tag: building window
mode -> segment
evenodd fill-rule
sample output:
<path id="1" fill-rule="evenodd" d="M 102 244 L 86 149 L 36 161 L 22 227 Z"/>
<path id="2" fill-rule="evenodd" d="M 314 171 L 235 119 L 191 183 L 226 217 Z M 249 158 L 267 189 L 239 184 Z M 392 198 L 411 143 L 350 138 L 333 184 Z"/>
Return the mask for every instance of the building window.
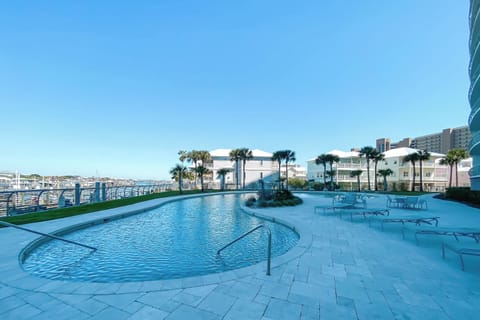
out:
<path id="1" fill-rule="evenodd" d="M 260 179 L 263 179 L 263 172 L 260 172 Z"/>
<path id="2" fill-rule="evenodd" d="M 425 176 L 427 177 L 431 177 L 431 172 L 426 172 Z"/>
<path id="3" fill-rule="evenodd" d="M 263 166 L 263 160 L 260 160 L 260 166 Z"/>
<path id="4" fill-rule="evenodd" d="M 403 176 L 405 177 L 408 177 L 408 172 L 403 172 Z"/>
<path id="5" fill-rule="evenodd" d="M 394 161 L 394 164 L 397 164 L 397 161 Z"/>

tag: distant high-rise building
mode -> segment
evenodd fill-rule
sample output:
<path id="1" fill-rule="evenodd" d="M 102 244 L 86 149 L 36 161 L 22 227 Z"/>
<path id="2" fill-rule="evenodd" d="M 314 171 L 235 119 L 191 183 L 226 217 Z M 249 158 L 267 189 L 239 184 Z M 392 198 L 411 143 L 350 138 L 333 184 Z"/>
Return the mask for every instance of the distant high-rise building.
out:
<path id="1" fill-rule="evenodd" d="M 405 138 L 400 141 L 395 143 L 391 143 L 391 149 L 402 148 L 410 148 L 412 144 L 412 139 L 410 138 Z"/>
<path id="2" fill-rule="evenodd" d="M 379 152 L 384 152 L 390 150 L 390 139 L 388 138 L 381 138 L 376 140 L 376 150 Z"/>
<path id="3" fill-rule="evenodd" d="M 441 132 L 418 137 L 413 140 L 411 147 L 422 150 L 426 150 L 430 152 L 435 152 L 445 154 L 452 149 L 461 149 L 468 150 L 468 148 L 471 136 L 468 126 L 461 126 L 463 127 L 445 129 Z"/>
<path id="4" fill-rule="evenodd" d="M 452 149 L 461 149 L 468 150 L 469 144 L 471 137 L 469 126 L 463 126 L 461 127 L 444 129 L 442 132 L 430 134 L 414 138 L 415 139 L 405 138 L 398 142 L 392 142 L 387 138 L 381 138 L 376 140 L 376 147 L 378 151 L 383 152 L 392 149 L 400 148 L 404 147 L 425 150 L 438 153 L 445 154 Z M 385 150 L 381 150 L 383 146 Z"/>
<path id="5" fill-rule="evenodd" d="M 469 147 L 469 152 L 473 159 L 473 166 L 470 171 L 471 189 L 474 190 L 480 190 L 480 85 L 479 81 L 480 75 L 480 51 L 479 47 L 480 41 L 480 20 L 479 16 L 480 8 L 480 0 L 471 0 L 470 5 L 470 12 L 469 16 L 470 24 L 470 39 L 469 43 L 470 53 L 470 58 L 469 71 L 470 81 L 469 100 L 471 108 L 471 112 L 469 118 L 469 125 L 472 136 Z"/>

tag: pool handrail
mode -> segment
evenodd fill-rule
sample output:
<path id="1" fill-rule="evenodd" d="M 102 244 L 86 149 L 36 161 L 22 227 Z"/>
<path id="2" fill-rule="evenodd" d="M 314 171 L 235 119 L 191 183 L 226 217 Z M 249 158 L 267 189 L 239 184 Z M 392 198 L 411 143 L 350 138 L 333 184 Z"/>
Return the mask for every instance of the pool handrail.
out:
<path id="1" fill-rule="evenodd" d="M 53 235 L 44 233 L 27 228 L 23 227 L 3 221 L 0 220 L 0 224 L 9 227 L 11 227 L 29 232 L 41 235 L 50 238 L 62 241 L 80 246 L 96 251 L 98 249 L 94 247 L 93 247 L 83 244 L 70 240 Z"/>
<path id="2" fill-rule="evenodd" d="M 248 235 L 261 228 L 265 228 L 268 234 L 268 238 L 267 257 L 267 268 L 266 275 L 270 275 L 271 257 L 271 232 L 270 228 L 263 224 L 261 224 L 256 227 L 238 237 L 229 243 L 227 244 L 217 251 L 217 256 L 221 251 L 240 240 Z"/>

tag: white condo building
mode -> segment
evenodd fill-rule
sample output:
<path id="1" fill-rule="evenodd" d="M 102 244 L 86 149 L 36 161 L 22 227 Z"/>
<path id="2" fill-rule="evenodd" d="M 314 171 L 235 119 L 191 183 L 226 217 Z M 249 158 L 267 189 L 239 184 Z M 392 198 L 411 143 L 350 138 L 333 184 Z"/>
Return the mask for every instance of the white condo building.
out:
<path id="1" fill-rule="evenodd" d="M 394 173 L 387 177 L 389 190 L 411 190 L 411 186 L 413 182 L 413 165 L 409 162 L 404 162 L 404 157 L 419 150 L 407 147 L 394 149 L 384 152 L 385 159 L 378 162 L 377 170 L 390 168 Z M 327 153 L 336 155 L 340 158 L 339 162 L 334 164 L 333 169 L 335 172 L 334 180 L 342 189 L 349 190 L 357 190 L 357 177 L 350 177 L 350 173 L 355 170 L 363 170 L 360 180 L 362 189 L 368 189 L 367 166 L 365 157 L 360 157 L 358 151 L 345 152 L 337 150 L 334 150 Z M 426 191 L 443 191 L 448 185 L 448 177 L 449 167 L 445 165 L 441 165 L 440 161 L 445 155 L 437 153 L 431 153 L 430 159 L 422 162 L 423 174 L 422 178 L 423 182 L 423 189 Z M 307 165 L 308 179 L 317 182 L 323 183 L 323 165 L 316 165 L 315 158 L 307 161 Z M 375 177 L 373 161 L 370 161 L 370 177 L 371 189 L 374 190 L 374 185 Z M 418 187 L 420 183 L 420 174 L 419 163 L 415 164 L 415 185 Z M 377 180 L 379 190 L 383 190 L 383 177 L 379 176 Z M 327 165 L 327 170 L 331 169 Z"/>
<path id="2" fill-rule="evenodd" d="M 253 158 L 247 161 L 246 162 L 245 170 L 246 174 L 245 181 L 245 186 L 256 184 L 261 179 L 268 183 L 272 182 L 278 178 L 278 162 L 272 160 L 273 154 L 255 148 L 252 152 Z M 219 169 L 227 168 L 231 170 L 225 177 L 227 188 L 233 189 L 235 186 L 236 172 L 238 172 L 239 186 L 243 186 L 243 173 L 242 162 L 240 161 L 237 169 L 235 166 L 235 162 L 230 159 L 230 153 L 232 149 L 217 149 L 209 152 L 211 156 L 212 162 L 207 164 L 207 168 L 212 171 L 212 183 L 220 185 L 220 180 L 217 173 Z"/>
<path id="3" fill-rule="evenodd" d="M 303 180 L 307 180 L 307 169 L 299 164 L 289 163 L 288 166 L 288 178 L 297 178 Z M 284 163 L 281 166 L 281 176 L 282 178 L 286 177 L 287 167 Z M 278 170 L 278 163 L 276 163 L 277 168 Z"/>

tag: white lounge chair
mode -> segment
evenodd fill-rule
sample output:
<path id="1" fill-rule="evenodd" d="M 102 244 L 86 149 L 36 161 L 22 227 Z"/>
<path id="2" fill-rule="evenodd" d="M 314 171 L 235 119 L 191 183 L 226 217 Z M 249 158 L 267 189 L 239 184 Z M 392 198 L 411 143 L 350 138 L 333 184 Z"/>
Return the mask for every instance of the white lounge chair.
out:
<path id="1" fill-rule="evenodd" d="M 324 213 L 328 211 L 334 211 L 338 209 L 344 209 L 363 208 L 367 208 L 366 198 L 359 196 L 355 193 L 347 193 L 347 194 L 335 197 L 332 202 L 332 206 L 315 206 L 313 211 L 317 214 L 318 210 L 323 210 Z"/>
<path id="2" fill-rule="evenodd" d="M 428 205 L 426 200 L 418 197 L 408 197 L 405 199 L 404 208 L 407 209 L 428 209 Z"/>
<path id="3" fill-rule="evenodd" d="M 438 226 L 438 219 L 441 218 L 437 216 L 421 215 L 392 215 L 388 216 L 375 216 L 374 218 L 380 222 L 382 231 L 384 230 L 384 223 L 401 223 L 403 226 L 407 223 L 413 223 L 417 225 L 426 224 L 431 225 L 435 222 L 435 226 Z M 404 227 L 401 231 L 402 233 L 402 237 L 405 238 Z M 372 216 L 369 220 L 369 226 L 371 226 Z"/>
<path id="4" fill-rule="evenodd" d="M 453 236 L 457 241 L 460 236 L 473 238 L 477 243 L 480 242 L 480 228 L 476 228 L 454 227 L 435 227 L 423 226 L 415 230 L 415 238 L 418 244 L 418 234 L 431 235 Z"/>
<path id="5" fill-rule="evenodd" d="M 400 199 L 396 198 L 391 197 L 393 196 L 387 195 L 387 205 L 385 205 L 389 208 L 397 208 L 401 206 L 403 206 L 404 201 L 400 201 L 398 200 Z"/>
<path id="6" fill-rule="evenodd" d="M 463 246 L 458 245 L 458 246 L 450 244 L 444 243 L 443 241 L 442 246 L 442 258 L 445 259 L 445 250 L 448 249 L 458 254 L 461 264 L 462 271 L 464 271 L 464 264 L 463 255 L 465 255 L 480 256 L 480 246 L 469 246 L 461 245 Z"/>

